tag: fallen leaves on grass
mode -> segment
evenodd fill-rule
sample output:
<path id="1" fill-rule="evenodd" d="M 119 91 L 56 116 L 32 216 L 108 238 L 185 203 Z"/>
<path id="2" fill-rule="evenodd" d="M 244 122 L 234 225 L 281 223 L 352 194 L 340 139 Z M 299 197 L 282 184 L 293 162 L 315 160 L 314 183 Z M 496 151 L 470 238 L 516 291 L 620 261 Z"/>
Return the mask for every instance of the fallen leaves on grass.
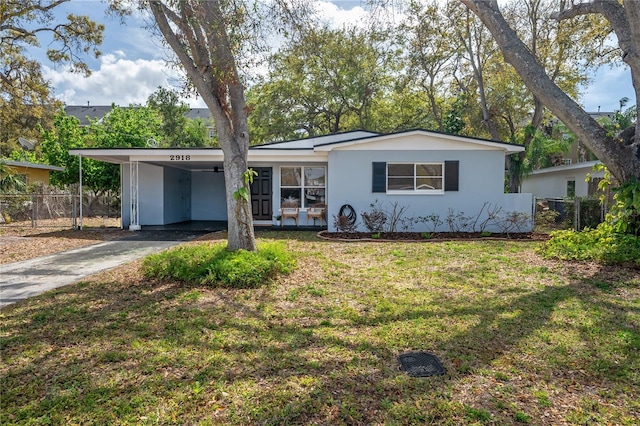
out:
<path id="1" fill-rule="evenodd" d="M 130 232 L 119 229 L 87 228 L 81 230 L 53 230 L 45 228 L 31 228 L 25 229 L 15 228 L 3 229 L 0 235 L 0 264 L 15 262 L 64 251 L 119 238 Z"/>

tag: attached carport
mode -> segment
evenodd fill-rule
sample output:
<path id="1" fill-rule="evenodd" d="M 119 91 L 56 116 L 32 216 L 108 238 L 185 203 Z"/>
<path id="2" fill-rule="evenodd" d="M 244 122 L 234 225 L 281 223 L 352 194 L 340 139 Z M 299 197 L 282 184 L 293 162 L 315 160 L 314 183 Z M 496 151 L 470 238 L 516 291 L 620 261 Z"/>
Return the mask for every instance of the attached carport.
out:
<path id="1" fill-rule="evenodd" d="M 221 149 L 159 149 L 125 148 L 123 149 L 83 149 L 71 150 L 70 154 L 120 165 L 122 208 L 121 215 L 123 228 L 138 230 L 143 226 L 157 226 L 192 221 L 227 221 L 224 175 L 223 170 L 223 155 Z"/>

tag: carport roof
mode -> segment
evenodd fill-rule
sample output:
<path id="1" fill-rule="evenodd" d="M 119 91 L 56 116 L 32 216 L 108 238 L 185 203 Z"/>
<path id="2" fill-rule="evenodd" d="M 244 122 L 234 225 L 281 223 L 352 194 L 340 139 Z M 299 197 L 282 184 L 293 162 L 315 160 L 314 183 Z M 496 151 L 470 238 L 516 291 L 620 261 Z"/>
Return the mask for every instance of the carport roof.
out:
<path id="1" fill-rule="evenodd" d="M 213 159 L 219 158 L 221 162 L 223 157 L 222 150 L 218 148 L 173 148 L 169 149 L 149 148 L 83 148 L 81 149 L 73 149 L 69 151 L 70 154 L 116 164 L 121 164 L 133 161 L 140 157 L 144 157 L 150 160 L 159 159 L 173 155 L 194 155 L 210 157 Z"/>
<path id="2" fill-rule="evenodd" d="M 169 149 L 147 148 L 97 148 L 95 149 L 76 149 L 70 150 L 70 154 L 116 164 L 124 164 L 135 161 L 161 166 L 168 166 L 193 171 L 213 171 L 217 168 L 222 168 L 224 156 L 222 150 L 218 148 L 175 148 Z M 279 149 L 257 150 L 251 149 L 248 156 L 249 162 L 258 162 L 269 163 L 286 161 L 307 162 L 326 162 L 328 152 L 316 152 L 312 149 L 305 149 L 285 150 Z"/>

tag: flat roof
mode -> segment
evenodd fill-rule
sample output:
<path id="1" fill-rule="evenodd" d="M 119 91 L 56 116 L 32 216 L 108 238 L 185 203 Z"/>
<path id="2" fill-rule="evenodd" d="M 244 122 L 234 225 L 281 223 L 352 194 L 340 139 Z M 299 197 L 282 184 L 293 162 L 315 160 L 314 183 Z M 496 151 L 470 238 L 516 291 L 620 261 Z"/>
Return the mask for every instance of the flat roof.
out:
<path id="1" fill-rule="evenodd" d="M 10 160 L 2 160 L 3 163 L 9 166 L 29 168 L 36 169 L 41 169 L 55 171 L 64 171 L 65 168 L 57 166 L 27 162 L 16 161 Z"/>

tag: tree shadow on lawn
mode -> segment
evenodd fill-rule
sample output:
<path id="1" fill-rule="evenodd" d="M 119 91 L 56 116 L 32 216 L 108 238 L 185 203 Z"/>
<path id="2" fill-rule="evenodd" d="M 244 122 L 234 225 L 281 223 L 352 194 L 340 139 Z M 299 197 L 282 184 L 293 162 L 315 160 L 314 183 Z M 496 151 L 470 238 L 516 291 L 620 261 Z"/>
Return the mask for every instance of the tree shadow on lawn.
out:
<path id="1" fill-rule="evenodd" d="M 492 375 L 504 356 L 520 357 L 530 351 L 551 357 L 547 360 L 522 360 L 512 375 L 530 375 L 565 386 L 567 381 L 584 388 L 600 382 L 606 388 L 615 376 L 623 380 L 622 386 L 637 386 L 638 351 L 627 349 L 639 341 L 620 342 L 614 350 L 603 351 L 597 337 L 603 333 L 612 336 L 633 332 L 624 319 L 629 313 L 629 306 L 602 302 L 610 295 L 592 283 L 613 281 L 609 271 L 604 268 L 584 278 L 577 272 L 566 284 L 548 285 L 521 294 L 515 284 L 475 305 L 470 300 L 463 307 L 455 297 L 436 299 L 432 306 L 419 306 L 389 313 L 372 308 L 364 312 L 333 310 L 327 319 L 326 311 L 309 309 L 302 298 L 287 310 L 276 309 L 287 304 L 271 287 L 253 290 L 211 290 L 185 284 L 148 282 L 136 275 L 115 281 L 83 283 L 58 290 L 52 295 L 21 303 L 3 312 L 2 362 L 0 381 L 3 403 L 10 421 L 26 418 L 74 419 L 78 421 L 115 420 L 134 422 L 180 418 L 190 423 L 206 418 L 231 423 L 306 423 L 357 424 L 473 421 L 474 412 L 456 397 L 471 377 Z M 443 361 L 449 373 L 426 380 L 410 378 L 399 371 L 396 357 L 400 351 L 425 349 L 436 353 Z M 493 421 L 503 424 L 513 423 L 513 409 L 501 407 L 496 401 L 484 401 Z M 574 323 L 557 323 L 553 315 L 557 309 L 570 309 Z M 580 348 L 572 348 L 560 339 L 564 332 L 579 336 Z M 456 328 L 458 318 L 468 318 L 473 325 Z M 614 389 L 612 399 L 619 398 L 622 391 Z M 551 336 L 531 339 L 543 331 Z M 505 397 L 509 403 L 517 400 L 514 395 Z M 616 280 L 613 286 L 624 287 L 624 283 Z"/>
<path id="2" fill-rule="evenodd" d="M 30 233 L 24 237 L 27 238 L 65 238 L 104 241 L 112 240 L 121 238 L 131 234 L 131 231 L 125 230 L 118 228 L 85 228 L 81 230 L 75 229 L 52 230 L 40 232 Z"/>

